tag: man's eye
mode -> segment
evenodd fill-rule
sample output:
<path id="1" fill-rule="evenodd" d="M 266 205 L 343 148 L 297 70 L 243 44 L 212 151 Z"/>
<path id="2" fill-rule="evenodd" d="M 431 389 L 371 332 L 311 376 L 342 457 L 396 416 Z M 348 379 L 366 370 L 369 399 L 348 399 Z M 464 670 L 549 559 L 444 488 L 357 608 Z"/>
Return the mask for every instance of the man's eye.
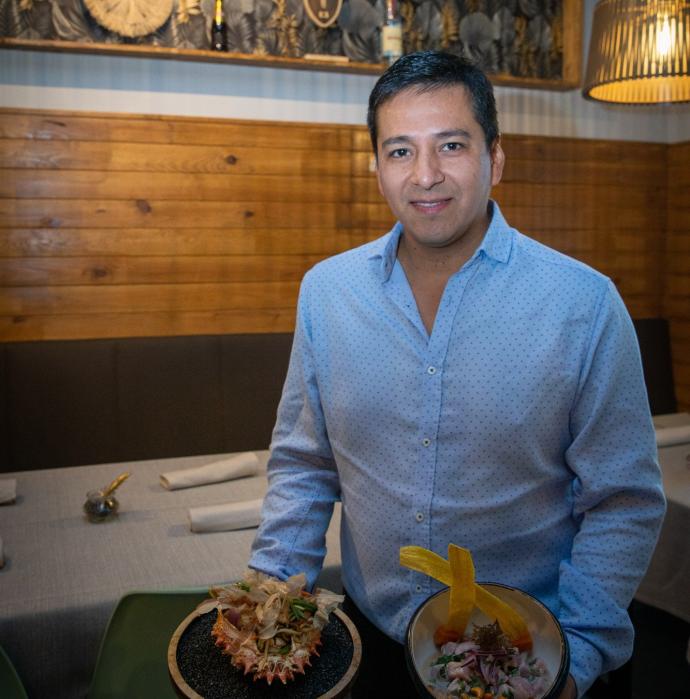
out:
<path id="1" fill-rule="evenodd" d="M 464 148 L 464 144 L 457 142 L 451 142 L 443 145 L 442 149 L 446 151 L 458 151 L 463 149 Z"/>
<path id="2" fill-rule="evenodd" d="M 407 148 L 398 148 L 389 152 L 389 157 L 394 158 L 401 158 L 407 155 L 409 151 L 408 150 Z"/>

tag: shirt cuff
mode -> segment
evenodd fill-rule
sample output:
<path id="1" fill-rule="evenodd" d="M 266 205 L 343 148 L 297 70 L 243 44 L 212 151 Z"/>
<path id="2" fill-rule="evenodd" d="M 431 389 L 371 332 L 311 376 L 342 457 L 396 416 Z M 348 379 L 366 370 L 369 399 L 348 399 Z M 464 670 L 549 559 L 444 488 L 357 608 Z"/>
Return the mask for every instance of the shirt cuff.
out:
<path id="1" fill-rule="evenodd" d="M 600 675 L 602 671 L 602 659 L 600 653 L 587 641 L 576 635 L 566 632 L 569 645 L 570 655 L 570 673 L 575 681 L 577 689 L 577 696 L 582 697 Z"/>

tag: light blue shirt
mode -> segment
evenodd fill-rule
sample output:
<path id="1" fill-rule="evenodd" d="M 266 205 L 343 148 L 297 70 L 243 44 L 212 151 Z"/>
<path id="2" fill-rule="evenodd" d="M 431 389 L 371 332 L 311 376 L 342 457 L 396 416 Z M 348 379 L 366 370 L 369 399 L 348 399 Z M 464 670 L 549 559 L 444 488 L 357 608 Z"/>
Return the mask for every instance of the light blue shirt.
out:
<path id="1" fill-rule="evenodd" d="M 652 425 L 635 332 L 623 303 L 611 281 L 589 267 L 529 239 L 508 226 L 495 203 L 491 224 L 476 254 L 447 282 L 430 335 L 426 332 L 397 253 L 401 224 L 378 240 L 321 262 L 306 274 L 301 287 L 294 344 L 273 438 L 263 519 L 253 546 L 250 566 L 282 578 L 304 570 L 313 585 L 325 555 L 325 534 L 335 500 L 342 500 L 341 548 L 343 584 L 359 608 L 385 633 L 402 642 L 407 623 L 418 605 L 442 586 L 432 578 L 399 566 L 400 546 L 419 545 L 446 556 L 450 541 L 472 551 L 478 581 L 502 582 L 531 592 L 558 616 L 571 648 L 571 671 L 581 693 L 602 673 L 623 663 L 631 653 L 633 632 L 626 610 L 652 554 L 665 508 Z"/>

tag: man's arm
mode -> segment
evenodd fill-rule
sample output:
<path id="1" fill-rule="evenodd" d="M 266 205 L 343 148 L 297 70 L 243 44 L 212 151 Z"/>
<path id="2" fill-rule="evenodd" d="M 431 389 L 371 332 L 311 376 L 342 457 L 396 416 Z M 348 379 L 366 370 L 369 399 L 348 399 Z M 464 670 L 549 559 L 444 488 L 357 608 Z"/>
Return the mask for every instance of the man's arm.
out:
<path id="1" fill-rule="evenodd" d="M 338 477 L 327 434 L 316 375 L 312 341 L 308 274 L 301 287 L 295 334 L 288 372 L 279 407 L 277 421 L 273 434 L 268 469 L 268 488 L 262 511 L 262 521 L 253 544 L 249 566 L 282 579 L 303 571 L 306 575 L 309 589 L 313 586 L 326 553 L 325 536 L 333 509 L 340 492 Z"/>
<path id="2" fill-rule="evenodd" d="M 591 340 L 571 415 L 572 442 L 566 453 L 566 459 L 575 476 L 573 483 L 573 515 L 579 520 L 580 528 L 575 538 L 570 559 L 561 562 L 559 585 L 559 618 L 567 635 L 571 651 L 571 671 L 580 693 L 584 692 L 599 675 L 624 663 L 632 652 L 633 632 L 627 609 L 650 560 L 664 515 L 665 503 L 656 456 L 656 446 L 635 332 L 628 314 L 613 285 L 609 283 L 592 326 Z"/>

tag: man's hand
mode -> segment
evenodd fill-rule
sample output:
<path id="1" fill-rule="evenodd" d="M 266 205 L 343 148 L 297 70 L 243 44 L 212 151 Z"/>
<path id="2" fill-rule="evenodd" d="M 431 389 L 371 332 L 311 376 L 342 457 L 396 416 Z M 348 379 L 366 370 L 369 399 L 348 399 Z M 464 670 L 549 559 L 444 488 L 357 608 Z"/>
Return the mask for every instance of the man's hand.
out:
<path id="1" fill-rule="evenodd" d="M 569 675 L 565 686 L 563 692 L 559 695 L 558 699 L 577 699 L 577 690 L 575 682 L 572 676 L 573 675 Z"/>

